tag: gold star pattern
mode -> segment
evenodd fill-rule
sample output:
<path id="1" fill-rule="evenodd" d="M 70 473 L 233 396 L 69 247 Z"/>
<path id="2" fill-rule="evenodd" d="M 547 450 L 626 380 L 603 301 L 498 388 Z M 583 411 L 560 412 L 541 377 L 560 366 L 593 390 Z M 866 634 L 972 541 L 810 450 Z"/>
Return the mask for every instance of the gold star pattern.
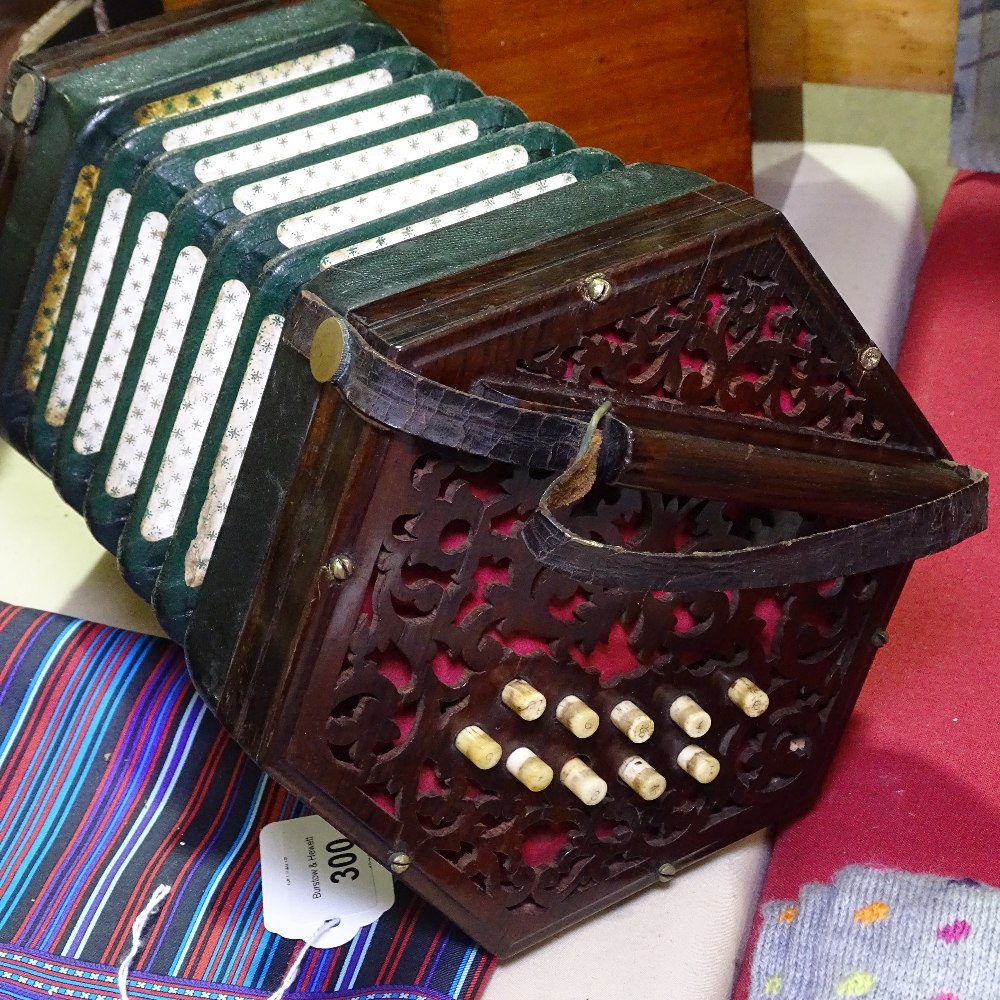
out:
<path id="1" fill-rule="evenodd" d="M 90 210 L 94 192 L 100 176 L 100 168 L 89 164 L 81 170 L 75 186 L 71 203 L 34 322 L 22 365 L 22 377 L 24 388 L 31 392 L 36 392 L 66 292 L 66 287 L 76 260 L 79 244 Z"/>

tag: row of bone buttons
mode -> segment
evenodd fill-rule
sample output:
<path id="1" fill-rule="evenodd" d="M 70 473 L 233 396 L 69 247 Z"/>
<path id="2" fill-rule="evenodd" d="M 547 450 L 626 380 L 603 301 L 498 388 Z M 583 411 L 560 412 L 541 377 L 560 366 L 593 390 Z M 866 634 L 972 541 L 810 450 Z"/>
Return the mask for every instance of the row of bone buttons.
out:
<path id="1" fill-rule="evenodd" d="M 600 724 L 600 718 L 597 713 L 578 697 L 571 695 L 562 699 L 556 709 L 556 717 L 561 724 L 575 736 L 581 739 L 587 739 L 596 732 Z"/>
<path id="2" fill-rule="evenodd" d="M 523 720 L 531 722 L 536 721 L 541 717 L 548 705 L 545 696 L 523 679 L 515 679 L 505 686 L 501 695 L 502 702 Z M 598 713 L 577 696 L 570 695 L 563 698 L 556 707 L 556 719 L 577 738 L 585 739 L 595 734 L 601 722 Z M 611 722 L 634 743 L 644 743 L 652 737 L 656 725 L 653 720 L 631 701 L 622 701 L 611 711 Z"/>
<path id="3" fill-rule="evenodd" d="M 749 678 L 743 677 L 736 680 L 728 689 L 728 697 L 744 714 L 751 718 L 757 718 L 763 715 L 769 709 L 769 698 L 766 692 L 761 689 Z"/>
<path id="4" fill-rule="evenodd" d="M 701 784 L 710 784 L 718 777 L 721 770 L 721 764 L 716 758 L 697 745 L 689 745 L 680 752 L 677 759 L 678 764 L 684 771 Z"/>
<path id="5" fill-rule="evenodd" d="M 503 703 L 525 721 L 537 721 L 545 712 L 548 702 L 543 694 L 523 679 L 516 679 L 505 685 L 501 696 Z M 556 709 L 557 720 L 577 737 L 583 739 L 588 738 L 596 732 L 600 724 L 600 716 L 578 696 L 570 695 L 561 700 Z M 646 742 L 652 737 L 655 727 L 654 720 L 633 702 L 626 700 L 616 705 L 611 713 L 611 721 L 631 742 L 638 744 Z M 691 738 L 698 739 L 708 732 L 712 724 L 711 716 L 691 697 L 684 695 L 674 700 L 669 710 L 671 720 Z M 757 718 L 765 713 L 770 705 L 768 695 L 749 678 L 743 677 L 733 682 L 728 689 L 728 698 L 749 718 Z"/>
<path id="6" fill-rule="evenodd" d="M 691 738 L 700 738 L 708 732 L 712 724 L 711 716 L 696 702 L 688 696 L 680 696 L 671 704 L 669 712 L 672 721 Z"/>
<path id="7" fill-rule="evenodd" d="M 547 701 L 544 695 L 523 679 L 515 679 L 507 684 L 502 691 L 501 697 L 504 704 L 522 719 L 530 722 L 537 721 L 543 714 L 547 706 Z"/>
<path id="8" fill-rule="evenodd" d="M 597 805 L 607 796 L 608 784 L 581 759 L 573 758 L 564 764 L 560 772 L 560 782 L 587 806 Z M 506 769 L 530 791 L 538 793 L 549 787 L 555 776 L 554 769 L 529 748 L 520 746 L 507 757 Z M 653 801 L 663 794 L 667 787 L 666 778 L 640 756 L 631 756 L 622 763 L 618 771 L 620 779 L 645 801 Z M 479 769 L 488 770 L 496 766 L 503 757 L 502 747 L 480 727 L 472 725 L 464 728 L 455 739 L 456 748 Z M 677 759 L 678 765 L 696 780 L 704 784 L 714 781 L 720 772 L 720 762 L 701 748 L 691 745 L 682 750 Z"/>
<path id="9" fill-rule="evenodd" d="M 560 772 L 560 782 L 586 805 L 597 805 L 607 796 L 608 784 L 581 759 L 573 758 L 564 764 Z M 520 746 L 507 757 L 506 769 L 531 792 L 541 792 L 551 784 L 555 776 L 553 769 L 530 748 Z M 502 747 L 479 726 L 471 725 L 458 732 L 455 742 L 456 748 L 479 769 L 488 770 L 496 766 L 503 757 Z M 634 756 L 624 763 L 619 772 L 623 781 L 644 798 L 650 799 L 658 797 L 666 789 L 666 782 L 653 768 L 640 758 Z"/>
<path id="10" fill-rule="evenodd" d="M 632 702 L 626 700 L 615 706 L 611 713 L 611 720 L 617 729 L 621 732 L 632 742 L 636 744 L 646 743 L 652 736 L 655 726 L 654 720 Z"/>

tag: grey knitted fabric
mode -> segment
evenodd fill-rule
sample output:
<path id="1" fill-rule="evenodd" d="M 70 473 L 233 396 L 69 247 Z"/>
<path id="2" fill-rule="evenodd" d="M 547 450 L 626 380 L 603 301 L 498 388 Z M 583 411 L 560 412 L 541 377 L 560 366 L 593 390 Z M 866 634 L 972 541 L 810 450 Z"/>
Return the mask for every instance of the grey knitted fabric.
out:
<path id="1" fill-rule="evenodd" d="M 832 885 L 805 885 L 797 901 L 773 901 L 763 908 L 763 921 L 752 963 L 749 1000 L 837 1000 L 841 998 L 867 998 L 871 1000 L 998 1000 L 1000 996 L 1000 890 L 971 881 L 851 866 L 839 872 Z"/>

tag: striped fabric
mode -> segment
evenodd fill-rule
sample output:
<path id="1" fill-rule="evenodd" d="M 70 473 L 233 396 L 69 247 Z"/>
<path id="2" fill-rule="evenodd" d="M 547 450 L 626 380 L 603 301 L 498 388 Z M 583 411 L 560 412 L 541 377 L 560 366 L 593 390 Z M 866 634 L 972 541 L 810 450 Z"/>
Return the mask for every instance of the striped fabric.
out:
<path id="1" fill-rule="evenodd" d="M 128 985 L 132 998 L 192 997 L 207 1000 L 264 996 L 278 986 L 298 946 L 263 929 L 258 834 L 263 825 L 305 814 L 305 807 L 260 773 L 221 728 L 191 687 L 180 649 L 164 640 L 0 604 L 0 996 L 18 999 L 58 996 L 93 999 L 117 996 L 116 967 L 129 946 L 132 922 L 161 882 L 174 888 L 150 929 Z M 395 907 L 345 947 L 310 953 L 290 996 L 400 1000 L 479 998 L 492 968 L 492 959 L 426 904 L 397 883 Z"/>

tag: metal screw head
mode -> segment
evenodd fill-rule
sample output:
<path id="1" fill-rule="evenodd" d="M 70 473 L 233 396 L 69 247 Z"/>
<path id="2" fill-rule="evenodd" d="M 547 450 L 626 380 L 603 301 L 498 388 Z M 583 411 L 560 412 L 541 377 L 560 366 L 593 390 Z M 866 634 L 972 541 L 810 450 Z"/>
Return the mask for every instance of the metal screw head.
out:
<path id="1" fill-rule="evenodd" d="M 605 301 L 610 297 L 612 290 L 611 284 L 603 274 L 594 274 L 584 280 L 582 287 L 582 291 L 585 298 L 594 303 L 600 303 Z"/>
<path id="2" fill-rule="evenodd" d="M 407 872 L 412 862 L 408 854 L 401 852 L 393 853 L 389 858 L 389 868 L 395 874 L 403 874 Z"/>
<path id="3" fill-rule="evenodd" d="M 872 371 L 878 366 L 882 359 L 883 355 L 879 348 L 874 346 L 870 346 L 861 352 L 859 358 L 859 362 L 862 368 L 867 371 Z"/>
<path id="4" fill-rule="evenodd" d="M 32 73 L 26 73 L 19 78 L 11 97 L 11 114 L 15 124 L 22 124 L 28 120 L 34 107 L 38 89 L 38 81 Z"/>
<path id="5" fill-rule="evenodd" d="M 669 864 L 662 864 L 658 870 L 658 878 L 661 883 L 667 883 L 671 881 L 677 873 L 677 871 L 675 867 Z"/>
<path id="6" fill-rule="evenodd" d="M 871 640 L 873 645 L 877 648 L 881 648 L 888 644 L 890 638 L 888 632 L 882 628 L 877 628 L 873 634 Z"/>
<path id="7" fill-rule="evenodd" d="M 325 566 L 325 571 L 327 575 L 337 582 L 344 582 L 351 578 L 355 571 L 355 565 L 349 557 L 345 556 L 336 556 Z"/>

